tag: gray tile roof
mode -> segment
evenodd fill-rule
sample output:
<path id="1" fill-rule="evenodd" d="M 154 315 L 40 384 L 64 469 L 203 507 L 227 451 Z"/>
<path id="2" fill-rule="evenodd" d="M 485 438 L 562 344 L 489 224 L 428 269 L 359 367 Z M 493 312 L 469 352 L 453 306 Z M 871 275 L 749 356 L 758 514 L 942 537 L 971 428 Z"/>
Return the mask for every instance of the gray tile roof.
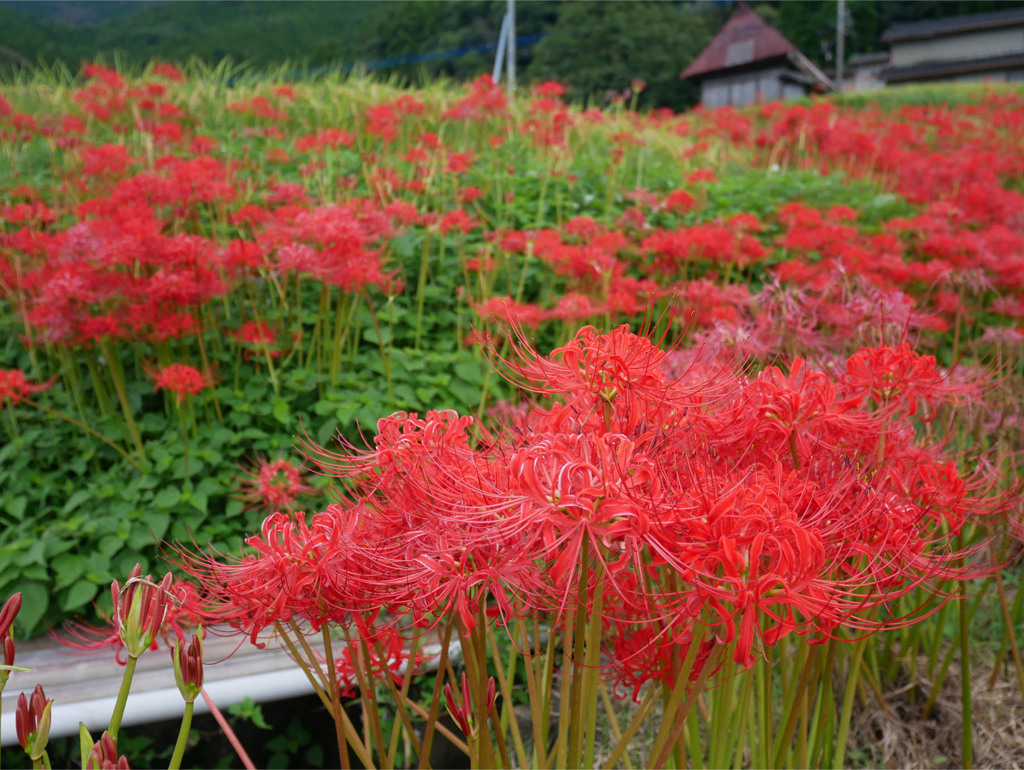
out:
<path id="1" fill-rule="evenodd" d="M 995 28 L 1017 24 L 1024 24 L 1024 6 L 985 13 L 914 22 L 901 23 L 895 24 L 888 28 L 881 38 L 882 42 L 889 43 L 902 40 L 933 37 L 989 28 Z"/>

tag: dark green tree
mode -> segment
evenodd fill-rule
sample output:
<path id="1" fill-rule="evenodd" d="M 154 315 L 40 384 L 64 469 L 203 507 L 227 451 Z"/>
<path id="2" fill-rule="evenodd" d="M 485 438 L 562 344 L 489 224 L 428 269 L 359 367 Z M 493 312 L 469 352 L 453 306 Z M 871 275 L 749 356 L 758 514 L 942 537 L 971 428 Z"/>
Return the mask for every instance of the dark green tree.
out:
<path id="1" fill-rule="evenodd" d="M 696 104 L 699 95 L 694 85 L 680 80 L 680 74 L 711 40 L 717 28 L 714 9 L 701 4 L 639 1 L 634 2 L 581 0 L 561 3 L 556 21 L 536 48 L 527 74 L 534 81 L 556 80 L 570 87 L 571 96 L 578 99 L 602 99 L 609 89 L 622 91 L 635 79 L 644 80 L 647 87 L 641 98 L 641 107 L 665 106 L 680 109 Z"/>

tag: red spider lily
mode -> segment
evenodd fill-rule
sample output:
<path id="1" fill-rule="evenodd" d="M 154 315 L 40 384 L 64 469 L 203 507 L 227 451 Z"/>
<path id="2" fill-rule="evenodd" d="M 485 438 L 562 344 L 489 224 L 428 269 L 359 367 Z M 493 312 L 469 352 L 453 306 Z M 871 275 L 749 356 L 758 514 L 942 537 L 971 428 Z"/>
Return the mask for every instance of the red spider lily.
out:
<path id="1" fill-rule="evenodd" d="M 173 363 L 160 368 L 151 367 L 147 369 L 147 373 L 154 381 L 154 391 L 163 389 L 169 390 L 177 395 L 179 404 L 184 402 L 186 395 L 197 395 L 203 390 L 214 386 L 215 382 L 212 376 L 186 364 Z"/>
<path id="2" fill-rule="evenodd" d="M 361 518 L 358 511 L 346 511 L 337 506 L 329 506 L 327 510 L 313 515 L 308 523 L 305 513 L 273 514 L 265 519 L 259 535 L 250 536 L 245 542 L 253 551 L 240 557 L 217 558 L 180 551 L 181 561 L 178 566 L 196 580 L 203 603 L 202 615 L 207 626 L 217 623 L 226 623 L 236 630 L 247 633 L 255 645 L 264 629 L 279 623 L 306 621 L 318 629 L 327 622 L 349 622 L 351 611 L 361 609 L 355 602 L 367 596 L 366 606 L 379 611 L 378 586 L 384 576 L 374 572 L 374 561 L 348 547 Z"/>
<path id="3" fill-rule="evenodd" d="M 44 757 L 51 721 L 51 711 L 53 700 L 46 698 L 42 685 L 38 683 L 28 699 L 23 692 L 19 696 L 16 712 L 16 727 L 19 743 L 34 763 L 39 761 Z"/>
<path id="4" fill-rule="evenodd" d="M 540 357 L 518 331 L 512 349 L 522 363 L 498 361 L 498 365 L 525 390 L 543 395 L 560 396 L 565 402 L 553 406 L 545 412 L 548 428 L 558 430 L 571 426 L 574 431 L 582 432 L 598 427 L 609 432 L 629 434 L 645 423 L 658 424 L 695 406 L 712 390 L 707 383 L 688 391 L 671 385 L 662 368 L 668 355 L 648 339 L 631 333 L 628 326 L 622 326 L 606 334 L 600 334 L 592 327 L 585 327 L 567 344 L 553 351 L 549 357 Z"/>
<path id="5" fill-rule="evenodd" d="M 24 372 L 18 369 L 11 370 L 7 369 L 0 369 L 0 405 L 5 405 L 9 402 L 16 404 L 31 394 L 48 389 L 56 379 L 40 384 L 32 384 L 27 381 Z"/>
<path id="6" fill-rule="evenodd" d="M 116 649 L 118 662 L 125 663 L 122 652 L 131 657 L 138 657 L 147 649 L 156 649 L 160 638 L 170 633 L 180 639 L 186 636 L 185 626 L 197 626 L 201 614 L 198 594 L 190 584 L 175 581 L 169 573 L 158 583 L 154 583 L 150 575 L 142 576 L 140 565 L 135 565 L 123 587 L 116 579 L 111 586 L 114 611 L 105 626 L 95 626 L 72 620 L 64 624 L 65 636 L 57 636 L 58 641 L 73 649 L 87 651 L 112 647 Z"/>
<path id="7" fill-rule="evenodd" d="M 290 510 L 300 496 L 312 492 L 312 488 L 303 482 L 301 467 L 284 458 L 280 458 L 271 461 L 257 456 L 255 462 L 249 466 L 242 466 L 243 474 L 238 480 L 241 491 L 241 498 L 252 508 L 263 508 L 271 511 Z"/>
<path id="8" fill-rule="evenodd" d="M 129 770 L 130 766 L 126 757 L 118 754 L 115 741 L 105 729 L 102 736 L 94 745 L 86 762 L 84 770 Z"/>
<path id="9" fill-rule="evenodd" d="M 861 349 L 847 360 L 842 381 L 850 392 L 864 398 L 870 398 L 880 407 L 892 407 L 909 416 L 917 414 L 920 400 L 928 404 L 930 413 L 921 417 L 925 422 L 934 418 L 936 404 L 979 397 L 981 388 L 975 383 L 956 383 L 948 376 L 941 375 L 937 369 L 935 357 L 917 354 L 906 341 L 895 347 L 887 346 Z"/>

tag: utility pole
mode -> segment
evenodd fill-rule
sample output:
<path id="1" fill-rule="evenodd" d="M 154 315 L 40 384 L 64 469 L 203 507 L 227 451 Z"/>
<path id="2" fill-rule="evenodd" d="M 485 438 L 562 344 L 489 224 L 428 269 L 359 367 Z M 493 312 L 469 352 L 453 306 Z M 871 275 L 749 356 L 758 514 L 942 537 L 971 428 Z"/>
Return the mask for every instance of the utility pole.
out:
<path id="1" fill-rule="evenodd" d="M 515 0 L 508 0 L 508 5 L 507 16 L 509 20 L 507 54 L 508 89 L 510 93 L 514 92 L 516 88 L 516 36 L 515 13 Z"/>
<path id="2" fill-rule="evenodd" d="M 838 0 L 837 13 L 836 69 L 836 81 L 839 91 L 843 91 L 845 47 L 846 13 L 845 0 Z"/>
<path id="3" fill-rule="evenodd" d="M 507 87 L 510 94 L 516 89 L 516 63 L 515 0 L 507 0 L 507 10 L 503 19 L 492 74 L 492 80 L 496 85 L 500 80 L 503 62 L 507 73 Z"/>

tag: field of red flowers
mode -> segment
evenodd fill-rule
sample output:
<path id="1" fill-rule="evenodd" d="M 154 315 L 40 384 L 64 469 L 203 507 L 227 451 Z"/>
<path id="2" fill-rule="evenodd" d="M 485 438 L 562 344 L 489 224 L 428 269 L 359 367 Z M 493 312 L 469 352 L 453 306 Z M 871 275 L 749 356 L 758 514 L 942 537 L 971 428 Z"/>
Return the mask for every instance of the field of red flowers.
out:
<path id="1" fill-rule="evenodd" d="M 920 675 L 920 711 L 927 716 L 955 657 L 962 677 L 962 737 L 951 765 L 1005 763 L 993 746 L 972 747 L 971 661 L 1024 691 L 1017 637 L 1024 609 L 1019 583 L 1021 414 L 1024 400 L 1024 91 L 987 88 L 882 105 L 823 100 L 681 114 L 570 107 L 556 82 L 511 97 L 485 77 L 467 86 L 410 92 L 358 79 L 277 83 L 159 65 L 136 77 L 91 65 L 76 77 L 27 80 L 0 86 L 0 520 L 0 596 L 22 593 L 18 633 L 33 636 L 76 615 L 112 617 L 113 634 L 77 623 L 78 642 L 123 644 L 131 610 L 151 619 L 134 648 L 199 624 L 287 642 L 337 722 L 339 760 L 391 767 L 427 756 L 443 698 L 454 721 L 449 736 L 477 766 L 594 766 L 596 761 L 654 766 L 844 766 L 854 710 Z M 395 666 L 421 662 L 416 641 L 426 629 L 461 644 L 461 674 L 443 656 L 419 704 Z M 511 707 L 525 690 L 534 741 L 522 737 Z M 630 724 L 616 724 L 614 698 L 640 703 Z M 323 636 L 329 659 L 320 661 L 302 641 L 310 630 Z M 642 756 L 630 740 L 659 713 Z M 394 719 L 382 726 L 377 698 L 391 699 Z M 348 720 L 345 703 L 360 704 L 363 730 Z"/>

